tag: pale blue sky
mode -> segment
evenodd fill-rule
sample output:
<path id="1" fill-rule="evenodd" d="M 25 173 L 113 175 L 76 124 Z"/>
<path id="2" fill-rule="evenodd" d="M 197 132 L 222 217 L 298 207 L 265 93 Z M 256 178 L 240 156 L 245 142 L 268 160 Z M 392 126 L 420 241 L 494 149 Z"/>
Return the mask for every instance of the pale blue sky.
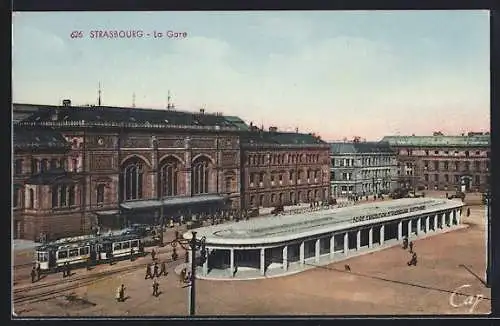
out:
<path id="1" fill-rule="evenodd" d="M 246 121 L 292 130 L 296 127 L 305 132 L 314 131 L 327 140 L 350 138 L 356 135 L 369 139 L 377 139 L 390 134 L 428 134 L 435 130 L 456 134 L 471 130 L 488 130 L 490 118 L 490 88 L 489 11 L 362 11 L 350 12 L 312 11 L 305 12 L 79 12 L 15 13 L 13 19 L 13 102 L 44 104 L 60 104 L 63 98 L 70 98 L 74 104 L 96 104 L 98 81 L 102 82 L 104 106 L 131 106 L 134 91 L 137 107 L 164 108 L 169 88 L 178 109 L 197 110 L 204 105 L 208 111 L 240 116 Z M 145 38 L 141 39 L 90 39 L 89 32 L 97 29 L 160 31 L 172 30 L 189 33 L 183 40 Z M 86 36 L 82 39 L 70 39 L 72 30 L 82 30 Z"/>

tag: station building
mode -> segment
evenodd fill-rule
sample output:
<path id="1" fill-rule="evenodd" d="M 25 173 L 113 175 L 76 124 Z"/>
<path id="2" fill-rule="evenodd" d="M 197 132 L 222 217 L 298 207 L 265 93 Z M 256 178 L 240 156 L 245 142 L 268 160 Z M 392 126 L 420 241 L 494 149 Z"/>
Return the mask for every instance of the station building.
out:
<path id="1" fill-rule="evenodd" d="M 458 200 L 430 198 L 407 198 L 391 201 L 370 203 L 341 208 L 316 208 L 307 213 L 279 216 L 271 218 L 259 218 L 242 222 L 211 226 L 197 229 L 197 238 L 205 238 L 208 259 L 202 265 L 198 264 L 197 273 L 200 278 L 215 279 L 248 279 L 284 275 L 299 272 L 315 266 L 326 264 L 364 252 L 399 244 L 405 236 L 409 240 L 442 232 L 460 226 L 464 203 Z M 183 237 L 190 238 L 192 233 L 186 232 Z"/>

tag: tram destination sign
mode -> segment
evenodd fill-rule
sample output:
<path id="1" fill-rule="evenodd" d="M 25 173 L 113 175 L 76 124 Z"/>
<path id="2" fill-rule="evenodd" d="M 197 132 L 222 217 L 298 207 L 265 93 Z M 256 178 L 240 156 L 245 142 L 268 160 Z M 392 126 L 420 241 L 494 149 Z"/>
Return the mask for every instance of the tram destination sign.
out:
<path id="1" fill-rule="evenodd" d="M 409 208 L 401 209 L 374 214 L 362 216 L 354 217 L 353 218 L 352 222 L 354 223 L 371 220 L 377 219 L 385 217 L 399 215 L 413 212 L 418 211 L 425 210 L 426 206 L 424 205 L 420 205 L 422 206 L 418 206 Z"/>

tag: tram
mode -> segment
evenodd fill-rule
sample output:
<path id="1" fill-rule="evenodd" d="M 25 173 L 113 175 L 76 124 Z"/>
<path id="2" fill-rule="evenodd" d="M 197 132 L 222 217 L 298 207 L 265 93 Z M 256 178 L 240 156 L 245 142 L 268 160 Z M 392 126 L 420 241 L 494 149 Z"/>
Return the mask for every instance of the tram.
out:
<path id="1" fill-rule="evenodd" d="M 51 243 L 37 247 L 35 254 L 35 262 L 39 265 L 42 272 L 57 272 L 67 263 L 74 267 L 88 263 L 89 258 L 93 265 L 100 264 L 108 262 L 112 259 L 122 259 L 125 257 L 129 257 L 132 251 L 135 255 L 144 253 L 144 249 L 141 243 L 141 236 L 134 234 L 126 234 L 122 235 L 90 236 L 60 239 Z"/>

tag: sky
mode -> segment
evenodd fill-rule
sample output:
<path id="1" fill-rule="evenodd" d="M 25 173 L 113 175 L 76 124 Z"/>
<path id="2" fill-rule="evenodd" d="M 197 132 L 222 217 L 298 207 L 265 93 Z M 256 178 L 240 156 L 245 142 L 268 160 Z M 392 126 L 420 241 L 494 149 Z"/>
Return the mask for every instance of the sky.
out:
<path id="1" fill-rule="evenodd" d="M 13 102 L 18 103 L 60 105 L 63 99 L 71 99 L 73 105 L 97 104 L 99 81 L 102 89 L 102 104 L 109 106 L 133 106 L 146 108 L 165 109 L 169 89 L 177 110 L 216 112 L 238 116 L 248 123 L 265 127 L 276 126 L 283 131 L 315 132 L 325 140 L 351 139 L 355 136 L 375 141 L 386 135 L 430 135 L 434 130 L 448 134 L 459 134 L 469 131 L 488 131 L 490 124 L 490 86 L 489 11 L 449 11 L 322 11 L 150 12 L 18 12 L 13 14 L 12 72 Z M 143 38 L 91 38 L 92 31 L 143 31 Z M 167 31 L 179 32 L 186 37 L 170 38 L 165 35 Z M 72 38 L 72 31 L 78 31 L 82 37 Z"/>

